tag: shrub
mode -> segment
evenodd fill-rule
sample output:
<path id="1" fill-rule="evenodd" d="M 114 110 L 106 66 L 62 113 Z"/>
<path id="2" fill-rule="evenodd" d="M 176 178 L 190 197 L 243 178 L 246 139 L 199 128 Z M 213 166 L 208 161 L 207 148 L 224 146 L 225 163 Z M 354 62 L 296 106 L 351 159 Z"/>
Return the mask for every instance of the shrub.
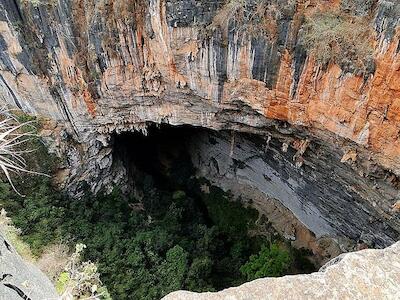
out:
<path id="1" fill-rule="evenodd" d="M 351 13 L 355 15 L 364 16 L 369 14 L 372 8 L 375 1 L 373 0 L 341 0 L 341 9 L 346 12 Z"/>
<path id="2" fill-rule="evenodd" d="M 55 285 L 57 293 L 62 295 L 67 288 L 69 280 L 70 282 L 70 277 L 68 272 L 61 272 L 56 282 L 56 285 Z"/>
<path id="3" fill-rule="evenodd" d="M 281 249 L 275 242 L 269 246 L 263 246 L 260 252 L 256 255 L 252 255 L 247 263 L 243 265 L 240 269 L 241 273 L 246 276 L 248 280 L 252 280 L 263 277 L 275 277 L 284 275 L 288 271 L 291 266 L 293 259 L 288 250 Z"/>
<path id="4" fill-rule="evenodd" d="M 64 268 L 67 263 L 70 256 L 68 250 L 69 250 L 67 246 L 60 243 L 56 244 L 53 244 L 46 247 L 41 255 L 36 262 L 36 264 L 52 281 L 56 281 L 64 269 Z"/>
<path id="5" fill-rule="evenodd" d="M 372 29 L 369 23 L 365 18 L 359 17 L 351 17 L 342 13 L 336 12 L 326 12 L 322 13 L 318 13 L 308 18 L 303 26 L 302 42 L 309 53 L 313 55 L 319 64 L 325 66 L 330 63 L 335 63 L 342 67 L 342 71 L 361 74 L 370 72 L 373 64 L 373 49 L 371 43 L 373 39 Z"/>
<path id="6" fill-rule="evenodd" d="M 253 36 L 262 36 L 268 38 L 275 36 L 277 29 L 277 21 L 288 11 L 292 10 L 296 3 L 296 1 L 291 0 L 287 1 L 286 5 L 283 5 L 277 1 L 263 0 L 229 0 L 217 11 L 209 28 L 213 30 L 217 28 L 220 28 L 227 32 L 231 20 L 235 25 L 235 30 L 241 34 L 245 34 Z"/>
<path id="7" fill-rule="evenodd" d="M 21 255 L 25 260 L 33 262 L 34 258 L 30 248 L 28 244 L 23 241 L 20 235 L 21 231 L 13 225 L 12 220 L 8 217 L 5 209 L 1 207 L 0 212 L 0 232 L 13 246 L 19 255 Z"/>
<path id="8" fill-rule="evenodd" d="M 122 195 L 117 188 L 109 195 L 93 195 L 87 191 L 81 191 L 85 195 L 80 199 L 68 198 L 55 188 L 48 177 L 30 175 L 15 179 L 15 184 L 27 197 L 13 193 L 8 182 L 0 182 L 0 204 L 9 211 L 16 226 L 21 229 L 23 239 L 28 242 L 34 254 L 43 255 L 43 262 L 49 265 L 48 273 L 55 277 L 58 290 L 76 297 L 84 297 L 102 293 L 93 285 L 99 285 L 100 278 L 115 299 L 159 299 L 172 290 L 184 288 L 199 291 L 211 291 L 243 283 L 246 278 L 239 269 L 249 258 L 251 254 L 258 253 L 267 239 L 263 236 L 253 236 L 248 232 L 255 229 L 258 213 L 253 209 L 242 207 L 240 203 L 231 201 L 232 196 L 213 186 L 208 189 L 210 193 L 203 192 L 201 186 L 209 182 L 192 177 L 186 164 L 180 158 L 177 164 L 172 164 L 168 174 L 171 179 L 165 179 L 168 187 L 160 186 L 148 175 L 137 181 L 135 187 L 144 192 L 140 201 L 132 196 Z M 30 169 L 51 174 L 56 161 L 47 151 L 39 139 L 32 139 L 33 145 L 38 149 L 33 156 L 27 157 L 27 164 Z M 65 260 L 65 252 L 63 248 L 47 246 L 65 242 L 69 247 L 81 243 L 87 245 L 87 249 L 80 247 L 72 257 L 67 254 L 68 266 L 64 271 L 47 255 L 48 251 L 59 252 L 57 260 Z"/>
<path id="9" fill-rule="evenodd" d="M 43 5 L 56 6 L 58 2 L 58 0 L 24 0 L 22 1 L 24 4 L 31 5 L 34 7 L 38 7 Z"/>
<path id="10" fill-rule="evenodd" d="M 100 275 L 97 271 L 97 266 L 93 263 L 89 261 L 84 262 L 81 260 L 82 252 L 87 246 L 83 244 L 77 244 L 75 247 L 75 251 L 69 258 L 64 272 L 61 273 L 56 283 L 56 289 L 59 294 L 61 294 L 61 299 L 91 299 L 95 300 L 106 299 L 111 299 L 111 298 L 107 290 L 102 284 L 100 280 Z"/>

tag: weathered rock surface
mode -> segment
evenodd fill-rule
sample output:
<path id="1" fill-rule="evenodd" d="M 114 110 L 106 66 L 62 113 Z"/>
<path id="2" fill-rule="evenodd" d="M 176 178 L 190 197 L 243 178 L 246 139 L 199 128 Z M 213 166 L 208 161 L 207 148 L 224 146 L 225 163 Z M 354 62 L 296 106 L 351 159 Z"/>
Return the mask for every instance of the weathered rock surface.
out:
<path id="1" fill-rule="evenodd" d="M 189 146 L 193 162 L 201 176 L 208 178 L 212 183 L 241 197 L 242 201 L 256 207 L 268 217 L 270 222 L 287 238 L 297 242 L 299 247 L 316 249 L 315 240 L 324 236 L 339 237 L 347 236 L 355 241 L 363 241 L 374 247 L 383 247 L 398 240 L 398 233 L 389 225 L 393 220 L 382 221 L 380 213 L 376 211 L 376 203 L 381 202 L 381 197 L 374 187 L 370 186 L 363 176 L 356 174 L 349 164 L 341 162 L 334 149 L 325 148 L 323 145 L 311 144 L 306 140 L 281 140 L 275 136 L 261 138 L 257 135 L 222 132 L 205 132 L 194 136 Z M 304 226 L 314 232 L 313 236 L 307 236 Z M 286 212 L 285 206 L 291 213 Z"/>
<path id="2" fill-rule="evenodd" d="M 240 102 L 268 118 L 287 121 L 293 124 L 326 130 L 371 149 L 377 162 L 400 175 L 400 145 L 398 140 L 400 87 L 398 83 L 399 73 L 398 35 L 396 31 L 399 20 L 399 8 L 394 0 L 378 1 L 374 12 L 376 33 L 376 71 L 368 77 L 342 73 L 338 66 L 332 65 L 325 71 L 321 70 L 311 58 L 307 57 L 298 40 L 301 14 L 307 15 L 320 8 L 319 1 L 271 1 L 283 11 L 277 21 L 276 36 L 274 40 L 248 38 L 233 27 L 227 35 L 219 30 L 203 35 L 204 27 L 210 23 L 223 1 L 178 1 L 174 0 L 124 1 L 120 0 L 84 1 L 43 1 L 43 5 L 33 5 L 26 1 L 2 0 L 0 17 L 1 47 L 1 99 L 29 111 L 43 113 L 60 120 L 69 120 L 78 133 L 100 126 L 111 130 L 115 125 L 125 129 L 131 124 L 147 121 L 196 124 L 216 128 L 221 121 L 218 114 Z M 195 96 L 202 102 L 201 111 L 196 111 L 196 105 L 191 102 Z M 325 1 L 324 7 L 339 6 L 339 1 Z M 367 11 L 368 6 L 360 5 L 356 9 Z"/>
<path id="3" fill-rule="evenodd" d="M 181 291 L 173 292 L 162 299 L 169 300 L 214 300 L 230 299 L 228 300 L 251 299 L 257 300 L 266 299 L 400 299 L 400 243 L 397 243 L 383 250 L 374 250 L 370 249 L 342 255 L 326 265 L 318 272 L 306 275 L 285 276 L 280 278 L 269 278 L 259 279 L 239 286 L 214 293 L 197 293 Z"/>
<path id="4" fill-rule="evenodd" d="M 209 31 L 208 26 L 223 3 L 219 0 L 115 0 L 87 1 L 79 0 L 41 1 L 37 6 L 28 1 L 0 0 L 0 101 L 19 107 L 26 111 L 46 115 L 70 128 L 60 138 L 69 144 L 64 153 L 68 158 L 69 190 L 76 195 L 80 192 L 80 183 L 87 182 L 94 192 L 124 180 L 124 171 L 113 160 L 111 134 L 118 131 L 146 130 L 146 122 L 193 125 L 213 129 L 223 129 L 279 136 L 281 142 L 299 149 L 294 165 L 303 168 L 302 147 L 315 149 L 314 158 L 330 156 L 324 162 L 331 173 L 324 173 L 323 181 L 329 191 L 322 201 L 316 193 L 301 196 L 302 201 L 288 200 L 283 203 L 316 235 L 326 232 L 328 227 L 351 238 L 358 235 L 378 246 L 387 245 L 400 238 L 400 218 L 395 206 L 399 199 L 400 151 L 400 104 L 399 3 L 394 0 L 379 0 L 370 5 L 361 1 L 355 6 L 359 15 L 370 14 L 376 35 L 374 46 L 375 68 L 363 76 L 345 72 L 333 63 L 323 70 L 304 50 L 299 40 L 302 17 L 321 9 L 339 7 L 341 0 L 309 1 L 271 0 L 281 11 L 276 20 L 276 34 L 272 39 L 254 38 L 245 35 L 232 23 L 227 31 L 219 29 Z M 261 188 L 273 198 L 282 198 L 267 184 Z M 304 178 L 318 177 L 320 172 L 316 168 Z M 289 171 L 286 190 L 294 173 Z M 365 226 L 368 232 L 367 238 L 361 236 Z M 332 185 L 327 181 L 331 174 Z"/>
<path id="5" fill-rule="evenodd" d="M 50 281 L 39 269 L 28 262 L 22 259 L 10 243 L 8 243 L 0 234 L 0 300 L 18 300 L 22 299 L 43 300 L 53 300 L 60 299 L 54 287 Z"/>

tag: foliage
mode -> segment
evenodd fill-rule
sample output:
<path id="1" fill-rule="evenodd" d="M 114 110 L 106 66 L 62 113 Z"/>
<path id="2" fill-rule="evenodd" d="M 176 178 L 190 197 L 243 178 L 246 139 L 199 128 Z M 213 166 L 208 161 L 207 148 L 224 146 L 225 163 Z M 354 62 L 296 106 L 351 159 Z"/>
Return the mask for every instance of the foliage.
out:
<path id="1" fill-rule="evenodd" d="M 46 247 L 43 252 L 37 260 L 35 264 L 47 275 L 49 279 L 55 282 L 59 279 L 58 278 L 63 271 L 70 257 L 69 247 L 60 243 L 56 243 L 58 244 L 53 244 Z"/>
<path id="2" fill-rule="evenodd" d="M 152 299 L 159 298 L 169 292 L 190 285 L 199 290 L 209 289 L 213 285 L 208 278 L 198 278 L 204 274 L 210 274 L 213 264 L 206 265 L 210 270 L 199 269 L 198 264 L 193 264 L 193 257 L 205 257 L 212 256 L 212 243 L 217 238 L 215 229 L 210 229 L 195 223 L 191 223 L 190 220 L 198 220 L 202 217 L 183 204 L 192 202 L 189 198 L 178 202 L 171 201 L 172 196 L 161 193 L 146 201 L 148 205 L 160 206 L 160 202 L 169 201 L 170 205 L 164 210 L 148 216 L 145 212 L 129 210 L 129 205 L 135 199 L 124 200 L 116 190 L 112 195 L 99 197 L 94 201 L 90 198 L 72 203 L 70 211 L 74 211 L 75 218 L 71 218 L 67 223 L 63 225 L 64 236 L 70 235 L 86 243 L 89 247 L 85 252 L 85 259 L 98 259 L 99 270 L 102 275 L 102 279 L 116 298 L 126 298 L 128 294 L 137 299 Z"/>
<path id="3" fill-rule="evenodd" d="M 69 280 L 70 282 L 70 277 L 68 272 L 63 272 L 61 273 L 60 273 L 59 277 L 56 282 L 56 285 L 55 285 L 57 293 L 60 294 L 64 293 L 65 289 L 66 290 Z"/>
<path id="4" fill-rule="evenodd" d="M 82 251 L 87 247 L 83 244 L 77 244 L 75 247 L 75 251 L 71 256 L 65 268 L 65 272 L 61 273 L 57 281 L 56 286 L 57 291 L 61 294 L 61 299 L 91 299 L 95 300 L 100 299 L 110 299 L 110 295 L 104 286 L 99 293 L 98 287 L 102 286 L 97 270 L 97 266 L 93 263 L 89 261 L 83 262 L 81 260 Z"/>
<path id="5" fill-rule="evenodd" d="M 201 186 L 208 183 L 190 176 L 190 169 L 179 163 L 174 170 L 170 169 L 171 182 L 163 178 L 164 186 L 158 186 L 152 176 L 144 175 L 135 183 L 137 188 L 141 188 L 143 196 L 139 201 L 132 196 L 122 195 L 116 187 L 112 193 L 107 195 L 99 194 L 95 196 L 87 192 L 82 199 L 69 198 L 54 189 L 48 177 L 30 175 L 15 179 L 16 187 L 27 196 L 23 197 L 12 192 L 7 182 L 0 182 L 0 205 L 4 206 L 10 213 L 16 226 L 21 229 L 23 240 L 28 242 L 34 254 L 40 256 L 50 244 L 65 243 L 71 246 L 82 243 L 88 246 L 78 252 L 81 260 L 87 262 L 83 265 L 76 264 L 77 274 L 86 274 L 93 281 L 101 280 L 115 299 L 158 299 L 170 292 L 179 289 L 189 289 L 193 291 L 212 291 L 243 283 L 252 270 L 243 275 L 239 268 L 246 263 L 251 255 L 260 251 L 261 245 L 266 243 L 266 238 L 261 236 L 250 237 L 247 231 L 254 229 L 258 214 L 255 210 L 242 207 L 241 203 L 232 201 L 232 196 L 215 187 L 211 186 L 208 193 L 203 192 Z M 33 157 L 27 157 L 28 164 L 38 171 L 51 173 L 58 161 L 49 155 L 40 140 L 32 140 L 38 149 Z M 65 289 L 70 282 L 82 282 L 69 268 L 65 271 L 68 275 L 61 273 L 57 283 L 58 289 Z M 90 294 L 93 288 L 81 283 L 84 293 L 79 296 Z M 101 287 L 96 292 L 101 293 Z"/>
<path id="6" fill-rule="evenodd" d="M 42 0 L 25 0 L 22 2 L 29 4 L 31 4 L 35 7 L 39 6 L 42 2 L 40 1 Z"/>
<path id="7" fill-rule="evenodd" d="M 367 15 L 372 9 L 375 2 L 375 0 L 341 0 L 340 4 L 343 11 L 351 13 L 357 15 Z"/>
<path id="8" fill-rule="evenodd" d="M 25 132 L 32 132 L 31 138 L 25 142 L 24 147 L 33 151 L 23 154 L 28 169 L 33 171 L 22 176 L 14 176 L 14 181 L 16 189 L 22 192 L 23 196 L 13 191 L 9 183 L 0 180 L 0 204 L 7 204 L 7 209 L 10 213 L 15 226 L 21 230 L 21 238 L 30 245 L 34 255 L 39 255 L 46 245 L 54 241 L 54 232 L 51 231 L 56 229 L 56 224 L 61 221 L 63 216 L 62 207 L 58 207 L 57 204 L 64 199 L 63 195 L 54 189 L 52 185 L 51 180 L 48 176 L 36 175 L 39 174 L 52 174 L 56 168 L 58 160 L 55 156 L 48 153 L 46 147 L 36 133 L 40 125 L 35 118 L 25 114 L 20 114 L 16 117 L 22 125 L 21 130 Z M 44 218 L 42 216 L 52 216 Z"/>
<path id="9" fill-rule="evenodd" d="M 57 5 L 58 1 L 56 0 L 23 0 L 21 1 L 25 4 L 29 4 L 33 6 L 34 7 L 38 7 L 42 5 L 46 5 L 53 6 Z"/>
<path id="10" fill-rule="evenodd" d="M 208 28 L 211 29 L 220 28 L 227 32 L 230 23 L 235 24 L 235 30 L 243 34 L 248 34 L 254 36 L 262 36 L 268 38 L 274 37 L 276 35 L 277 27 L 277 21 L 293 10 L 296 4 L 295 0 L 289 0 L 284 4 L 278 1 L 264 0 L 228 0 L 217 12 Z"/>
<path id="11" fill-rule="evenodd" d="M 303 32 L 302 41 L 308 52 L 312 54 L 321 65 L 326 65 L 329 63 L 337 63 L 345 72 L 362 73 L 366 73 L 371 72 L 374 67 L 373 60 L 373 50 L 372 45 L 373 35 L 372 28 L 366 18 L 350 16 L 337 11 L 335 12 L 326 12 L 318 13 L 308 18 L 303 26 Z"/>
<path id="12" fill-rule="evenodd" d="M 305 20 L 300 31 L 300 38 L 303 45 L 316 59 L 324 67 L 331 63 L 337 63 L 344 71 L 361 75 L 373 73 L 375 66 L 373 56 L 373 48 L 374 32 L 370 16 L 374 4 L 374 0 L 341 0 L 339 9 L 332 11 L 318 12 L 299 20 Z M 293 18 L 298 1 L 294 0 L 281 1 L 271 0 L 228 0 L 217 12 L 208 28 L 211 32 L 220 28 L 225 35 L 230 29 L 239 32 L 241 36 L 249 36 L 258 38 L 275 39 L 278 35 L 280 20 Z"/>
<path id="13" fill-rule="evenodd" d="M 21 197 L 10 190 L 8 184 L 0 182 L 0 195 L 2 204 L 5 205 L 12 215 L 15 226 L 21 229 L 22 239 L 30 245 L 34 255 L 39 255 L 46 245 L 54 242 L 58 223 L 62 221 L 63 215 L 63 208 L 57 206 L 58 201 L 62 201 L 62 197 L 52 189 L 51 184 L 48 178 L 33 177 L 29 179 L 25 178 L 19 180 L 25 183 L 27 190 L 21 190 L 26 193 L 30 187 L 31 190 L 26 197 Z"/>
<path id="14" fill-rule="evenodd" d="M 210 193 L 203 195 L 203 199 L 209 213 L 209 216 L 216 225 L 225 232 L 231 235 L 246 235 L 248 231 L 254 224 L 258 217 L 258 212 L 255 210 L 246 208 L 238 201 L 231 201 L 232 195 L 225 193 L 220 189 L 214 186 L 210 186 Z"/>
<path id="15" fill-rule="evenodd" d="M 1 207 L 0 212 L 0 233 L 11 243 L 18 253 L 20 255 L 27 261 L 33 261 L 34 259 L 30 248 L 28 244 L 22 240 L 20 235 L 21 231 L 13 225 L 12 220 L 8 217 L 5 209 Z"/>
<path id="16" fill-rule="evenodd" d="M 289 251 L 281 249 L 278 244 L 274 243 L 269 246 L 263 246 L 259 253 L 256 255 L 251 255 L 249 261 L 240 268 L 240 271 L 246 276 L 248 280 L 252 280 L 263 277 L 276 277 L 284 275 L 288 271 L 291 266 L 293 259 Z"/>
<path id="17" fill-rule="evenodd" d="M 87 245 L 82 259 L 96 262 L 102 280 L 116 299 L 131 297 L 139 299 L 156 299 L 176 289 L 190 289 L 196 291 L 210 291 L 245 282 L 245 278 L 239 271 L 240 266 L 246 262 L 249 256 L 259 250 L 259 240 L 247 236 L 241 225 L 250 226 L 250 218 L 240 221 L 238 206 L 230 204 L 226 198 L 211 218 L 203 213 L 194 199 L 181 193 L 157 191 L 147 194 L 152 196 L 144 200 L 146 211 L 130 209 L 135 199 L 126 199 L 116 190 L 110 195 L 88 196 L 80 200 L 64 199 L 47 186 L 40 188 L 33 188 L 26 198 L 1 193 L 1 203 L 13 210 L 14 219 L 24 234 L 24 239 L 29 243 L 36 254 L 40 254 L 47 244 L 64 240 L 72 244 L 83 243 Z M 227 218 L 222 218 L 223 222 L 229 222 L 220 228 L 207 218 L 218 220 L 224 210 L 227 214 Z M 227 197 L 223 192 L 219 191 L 216 195 Z M 214 201 L 222 200 L 215 196 Z M 151 215 L 147 211 L 155 211 Z"/>

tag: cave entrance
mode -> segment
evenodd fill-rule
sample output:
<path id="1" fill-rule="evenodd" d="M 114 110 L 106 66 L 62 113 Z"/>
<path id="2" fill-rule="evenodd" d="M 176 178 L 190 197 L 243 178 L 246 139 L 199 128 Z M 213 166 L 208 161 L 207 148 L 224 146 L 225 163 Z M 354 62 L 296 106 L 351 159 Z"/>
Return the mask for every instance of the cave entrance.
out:
<path id="1" fill-rule="evenodd" d="M 124 165 L 128 172 L 134 196 L 132 207 L 140 207 L 141 213 L 146 215 L 152 227 L 161 223 L 167 232 L 160 233 L 160 239 L 167 239 L 158 251 L 160 256 L 168 257 L 177 246 L 185 258 L 186 266 L 180 288 L 192 290 L 219 290 L 227 287 L 234 286 L 259 277 L 256 269 L 260 261 L 250 261 L 250 256 L 255 255 L 260 260 L 270 257 L 263 263 L 271 265 L 261 276 L 279 276 L 287 274 L 314 272 L 315 268 L 310 259 L 310 252 L 297 250 L 286 241 L 256 209 L 252 208 L 249 202 L 245 203 L 242 198 L 218 187 L 207 178 L 207 172 L 218 172 L 223 163 L 219 162 L 214 159 L 204 162 L 199 151 L 199 142 L 207 149 L 208 145 L 216 145 L 219 135 L 232 137 L 232 132 L 219 132 L 188 126 L 150 125 L 145 135 L 140 132 L 127 132 L 113 136 L 114 154 Z M 230 157 L 231 146 L 221 148 L 221 157 Z M 240 163 L 236 162 L 235 168 L 240 168 Z M 180 255 L 174 254 L 175 260 Z"/>
<path id="2" fill-rule="evenodd" d="M 191 142 L 199 136 L 205 134 L 209 130 L 190 126 L 183 126 L 153 125 L 148 127 L 145 135 L 141 132 L 125 132 L 114 137 L 114 147 L 117 157 L 123 161 L 124 165 L 133 181 L 141 181 L 145 175 L 151 176 L 159 188 L 168 189 L 176 189 L 195 173 L 191 160 L 189 151 Z"/>

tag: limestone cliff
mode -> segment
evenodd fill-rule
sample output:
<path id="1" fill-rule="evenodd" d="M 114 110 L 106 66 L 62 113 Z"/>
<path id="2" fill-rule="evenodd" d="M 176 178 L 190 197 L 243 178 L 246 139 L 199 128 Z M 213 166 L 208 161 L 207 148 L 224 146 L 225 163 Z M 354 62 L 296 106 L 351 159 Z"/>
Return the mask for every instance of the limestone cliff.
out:
<path id="1" fill-rule="evenodd" d="M 18 300 L 21 299 L 58 299 L 59 297 L 54 287 L 49 279 L 34 265 L 22 259 L 13 246 L 0 234 L 0 299 Z"/>
<path id="2" fill-rule="evenodd" d="M 223 6 L 223 0 L 181 0 L 62 0 L 56 1 L 0 0 L 0 100 L 29 112 L 44 115 L 64 124 L 67 130 L 57 131 L 69 145 L 64 151 L 68 158 L 71 190 L 76 182 L 87 181 L 94 191 L 124 178 L 123 170 L 116 168 L 112 158 L 112 132 L 146 129 L 146 122 L 193 125 L 218 130 L 223 129 L 256 134 L 264 138 L 266 147 L 271 142 L 276 153 L 293 171 L 270 164 L 277 177 L 283 177 L 296 202 L 285 202 L 279 194 L 268 189 L 261 192 L 290 210 L 295 209 L 295 217 L 318 237 L 325 234 L 342 235 L 377 246 L 389 245 L 399 239 L 400 221 L 398 213 L 400 162 L 400 101 L 399 8 L 396 0 L 358 1 L 357 13 L 368 15 L 374 31 L 374 67 L 361 74 L 343 71 L 337 63 L 322 67 L 305 50 L 299 39 L 304 17 L 318 10 L 333 9 L 342 5 L 341 0 L 303 1 L 277 0 L 269 1 L 281 11 L 272 19 L 274 35 L 269 38 L 245 34 L 231 21 L 226 31 L 219 28 L 210 30 L 210 25 Z M 316 190 L 311 195 L 303 192 L 319 180 Z"/>
<path id="3" fill-rule="evenodd" d="M 228 299 L 232 300 L 247 299 L 396 299 L 400 297 L 398 286 L 400 282 L 400 266 L 398 258 L 400 251 L 400 244 L 396 244 L 384 250 L 365 250 L 340 256 L 326 265 L 318 272 L 306 275 L 287 276 L 279 278 L 271 278 L 259 279 L 234 288 L 230 288 L 216 293 L 195 293 L 180 291 L 174 292 L 163 298 L 167 300 L 189 300 L 194 299 L 199 300 Z"/>

